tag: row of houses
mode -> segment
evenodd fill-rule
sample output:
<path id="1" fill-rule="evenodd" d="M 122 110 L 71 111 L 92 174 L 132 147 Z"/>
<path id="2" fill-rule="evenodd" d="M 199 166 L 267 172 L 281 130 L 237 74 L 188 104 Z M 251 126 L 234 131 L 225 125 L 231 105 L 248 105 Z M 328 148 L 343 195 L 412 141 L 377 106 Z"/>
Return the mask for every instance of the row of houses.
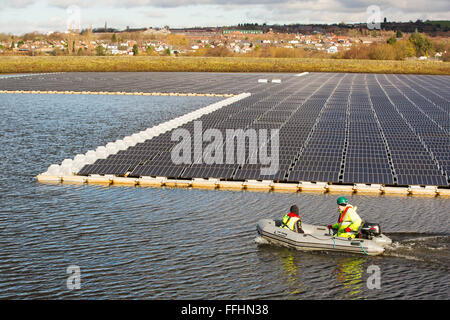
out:
<path id="1" fill-rule="evenodd" d="M 9 43 L 0 42 L 0 53 L 6 49 L 21 53 L 34 52 L 50 53 L 56 50 L 66 50 L 78 53 L 91 50 L 101 46 L 105 54 L 120 55 L 133 55 L 136 51 L 132 48 L 137 46 L 139 52 L 153 51 L 159 54 L 195 52 L 202 48 L 225 47 L 236 54 L 244 54 L 250 52 L 258 47 L 306 48 L 310 50 L 324 51 L 332 54 L 349 48 L 354 43 L 370 44 L 374 39 L 356 39 L 331 33 L 325 34 L 316 33 L 312 34 L 276 34 L 272 32 L 267 33 L 233 30 L 229 32 L 217 33 L 210 32 L 205 34 L 181 33 L 176 34 L 185 39 L 182 45 L 175 45 L 166 40 L 167 35 L 171 34 L 169 30 L 147 30 L 143 32 L 144 35 L 155 34 L 161 36 L 151 40 L 140 41 L 132 40 L 121 40 L 120 43 L 110 40 L 79 40 L 78 36 L 58 41 L 41 40 L 37 41 L 20 41 Z M 106 34 L 104 38 L 113 36 L 111 34 Z"/>

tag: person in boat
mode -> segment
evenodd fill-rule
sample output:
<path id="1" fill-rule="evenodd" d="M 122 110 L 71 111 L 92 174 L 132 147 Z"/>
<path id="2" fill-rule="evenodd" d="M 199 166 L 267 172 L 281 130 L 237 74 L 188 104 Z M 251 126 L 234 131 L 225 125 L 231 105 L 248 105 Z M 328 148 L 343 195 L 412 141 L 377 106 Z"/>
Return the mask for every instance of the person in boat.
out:
<path id="1" fill-rule="evenodd" d="M 284 216 L 283 215 L 281 226 L 283 228 L 291 230 L 298 233 L 304 233 L 301 227 L 302 223 L 301 217 L 299 215 L 299 209 L 296 205 L 292 205 L 290 209 L 289 213 Z"/>
<path id="2" fill-rule="evenodd" d="M 338 211 L 339 215 L 337 223 L 333 225 L 328 225 L 328 229 L 333 229 L 338 237 L 354 238 L 362 223 L 362 219 L 360 217 L 356 212 L 357 207 L 352 205 L 348 204 L 348 200 L 344 197 L 340 197 L 337 199 Z"/>

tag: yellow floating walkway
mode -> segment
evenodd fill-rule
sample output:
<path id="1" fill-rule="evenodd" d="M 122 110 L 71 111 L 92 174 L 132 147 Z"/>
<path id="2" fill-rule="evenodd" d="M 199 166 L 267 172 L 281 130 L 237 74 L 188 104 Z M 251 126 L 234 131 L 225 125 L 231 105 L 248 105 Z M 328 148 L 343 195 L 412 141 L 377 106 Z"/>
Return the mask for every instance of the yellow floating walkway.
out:
<path id="1" fill-rule="evenodd" d="M 214 189 L 239 191 L 243 190 L 250 191 L 285 192 L 294 193 L 298 192 L 319 193 L 345 193 L 389 195 L 400 196 L 418 196 L 445 197 L 450 196 L 450 189 L 440 188 L 433 186 L 427 186 L 423 187 L 419 186 L 399 187 L 385 186 L 376 184 L 372 185 L 357 184 L 351 185 L 335 185 L 324 182 L 313 182 L 301 181 L 298 183 L 283 183 L 267 180 L 227 181 L 213 178 L 207 179 L 198 178 L 190 179 L 172 179 L 165 177 L 143 177 L 139 178 L 125 177 L 118 177 L 113 175 L 67 176 L 54 176 L 41 174 L 36 177 L 37 181 L 43 183 L 85 184 L 129 186 L 156 187 L 189 188 L 204 189 Z"/>

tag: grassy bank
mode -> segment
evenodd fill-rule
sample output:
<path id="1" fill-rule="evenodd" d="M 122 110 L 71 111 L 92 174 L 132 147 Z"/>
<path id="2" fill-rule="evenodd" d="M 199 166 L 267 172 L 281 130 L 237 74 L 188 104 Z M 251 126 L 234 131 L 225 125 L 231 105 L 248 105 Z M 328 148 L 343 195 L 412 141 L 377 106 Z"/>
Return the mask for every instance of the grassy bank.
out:
<path id="1" fill-rule="evenodd" d="M 104 72 L 119 71 L 123 72 L 146 71 L 212 72 L 302 72 L 306 71 L 313 72 L 347 72 L 370 73 L 434 74 L 450 75 L 450 62 L 445 62 L 374 60 L 329 59 L 295 58 L 251 58 L 229 57 L 169 57 L 135 56 L 81 56 L 32 57 L 26 56 L 8 56 L 0 58 L 0 73 L 30 73 L 53 72 Z"/>

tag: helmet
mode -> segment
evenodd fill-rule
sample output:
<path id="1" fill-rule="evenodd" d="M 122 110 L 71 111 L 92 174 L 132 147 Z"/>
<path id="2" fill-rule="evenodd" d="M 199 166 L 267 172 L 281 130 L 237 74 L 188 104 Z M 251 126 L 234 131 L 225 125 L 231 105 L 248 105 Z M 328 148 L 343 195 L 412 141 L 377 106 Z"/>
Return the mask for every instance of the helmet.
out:
<path id="1" fill-rule="evenodd" d="M 337 200 L 337 204 L 340 205 L 344 204 L 345 206 L 348 202 L 348 200 L 344 197 L 339 197 Z"/>

